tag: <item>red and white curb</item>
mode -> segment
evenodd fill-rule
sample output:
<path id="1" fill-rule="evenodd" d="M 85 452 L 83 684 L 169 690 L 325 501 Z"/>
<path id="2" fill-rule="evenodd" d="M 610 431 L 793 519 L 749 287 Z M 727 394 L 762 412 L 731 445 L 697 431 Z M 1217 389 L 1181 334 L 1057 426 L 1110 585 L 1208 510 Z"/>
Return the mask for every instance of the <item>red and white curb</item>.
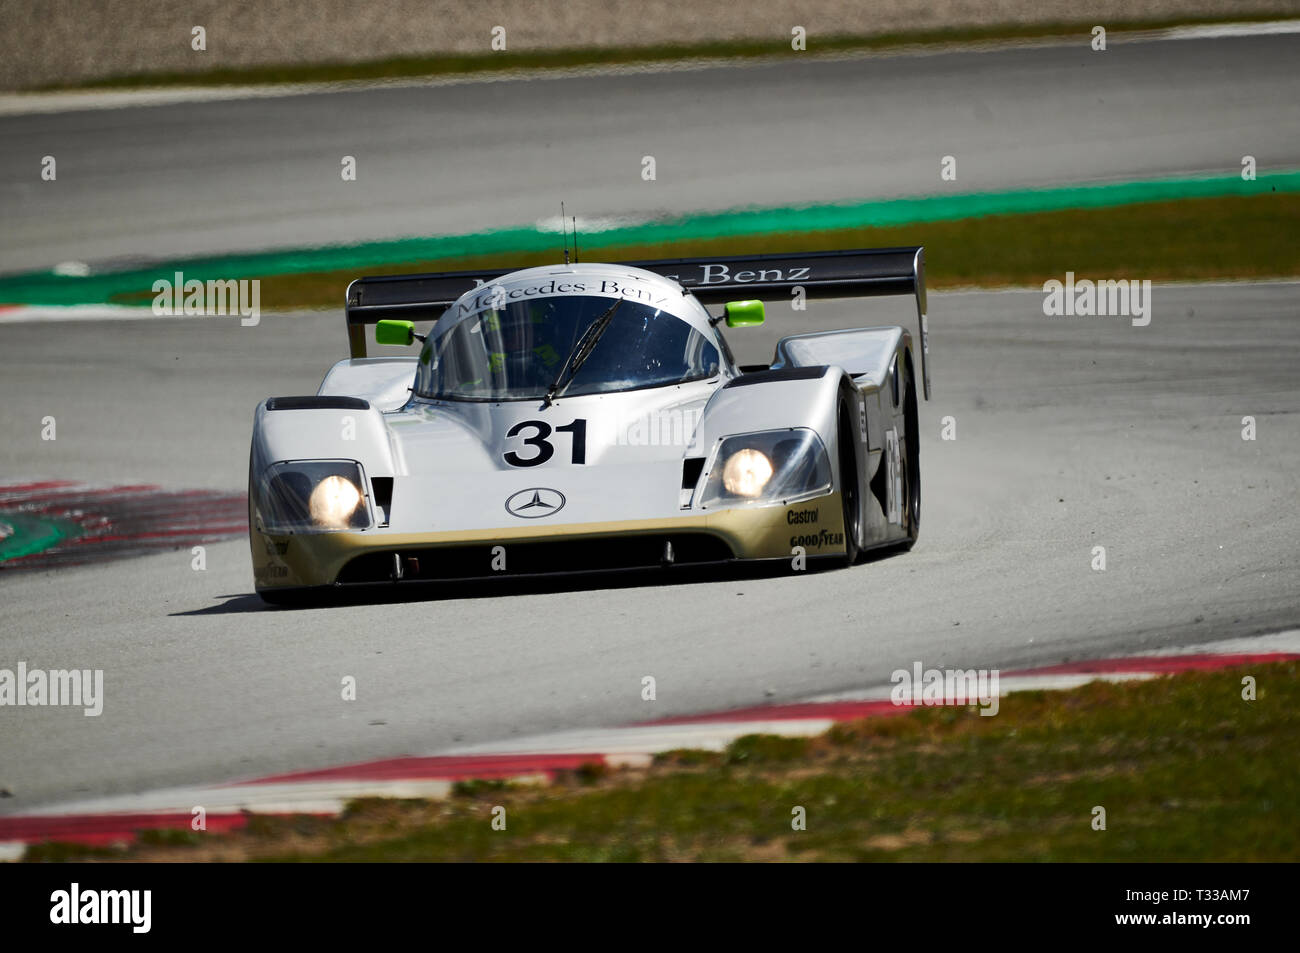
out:
<path id="1" fill-rule="evenodd" d="M 350 800 L 361 797 L 440 798 L 448 796 L 455 782 L 474 779 L 546 782 L 560 773 L 595 763 L 611 767 L 648 765 L 656 753 L 682 748 L 720 751 L 740 736 L 757 733 L 810 737 L 824 732 L 838 721 L 905 714 L 912 706 L 893 704 L 888 684 L 857 691 L 815 697 L 799 702 L 679 717 L 616 728 L 578 730 L 455 749 L 441 754 L 396 758 L 272 776 L 212 786 L 183 787 L 49 806 L 24 815 L 0 816 L 0 859 L 19 859 L 27 843 L 62 840 L 91 845 L 129 844 L 141 829 L 189 829 L 195 807 L 203 807 L 208 832 L 242 828 L 250 813 L 337 815 Z M 1147 655 L 1073 662 L 1027 670 L 999 672 L 998 696 L 1029 690 L 1066 690 L 1095 680 L 1118 681 L 1153 678 L 1176 673 L 1300 659 L 1300 631 L 1155 651 Z"/>
<path id="2" fill-rule="evenodd" d="M 0 484 L 0 517 L 7 513 L 53 519 L 76 525 L 79 531 L 36 552 L 0 560 L 0 571 L 39 570 L 189 547 L 195 544 L 213 542 L 247 533 L 247 494 L 205 490 L 166 490 L 151 484 L 92 486 L 65 480 L 39 480 L 20 483 Z"/>

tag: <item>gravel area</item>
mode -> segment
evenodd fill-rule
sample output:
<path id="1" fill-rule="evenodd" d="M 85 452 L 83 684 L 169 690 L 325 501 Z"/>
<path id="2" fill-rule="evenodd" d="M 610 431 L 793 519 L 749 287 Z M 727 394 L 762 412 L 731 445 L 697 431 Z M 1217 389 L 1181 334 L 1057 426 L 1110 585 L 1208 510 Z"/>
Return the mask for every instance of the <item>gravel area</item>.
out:
<path id="1" fill-rule="evenodd" d="M 908 30 L 1015 23 L 1076 22 L 1084 18 L 1103 24 L 1145 19 L 1265 13 L 1300 17 L 1300 0 L 1098 0 L 1084 7 L 1075 0 L 806 0 L 690 0 L 642 0 L 633 6 L 608 0 L 573 0 L 545 3 L 534 0 L 385 0 L 381 3 L 340 0 L 265 2 L 261 0 L 7 0 L 0 37 L 0 89 L 19 89 L 140 72 L 206 70 L 211 68 L 370 60 L 405 55 L 490 51 L 494 26 L 504 26 L 509 50 L 700 43 L 712 40 L 789 39 L 793 25 L 805 26 L 812 50 L 819 35 L 866 35 Z M 206 30 L 206 51 L 197 52 L 190 47 L 195 25 Z"/>

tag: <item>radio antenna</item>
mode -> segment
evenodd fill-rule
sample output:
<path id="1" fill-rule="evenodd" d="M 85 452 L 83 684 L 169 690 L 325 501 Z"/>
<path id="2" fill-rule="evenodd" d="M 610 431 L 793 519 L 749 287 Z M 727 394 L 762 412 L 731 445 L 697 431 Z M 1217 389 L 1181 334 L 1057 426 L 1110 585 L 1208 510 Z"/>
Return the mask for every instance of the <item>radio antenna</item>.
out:
<path id="1" fill-rule="evenodd" d="M 569 263 L 569 252 L 567 242 L 567 224 L 565 220 L 565 213 L 564 204 L 562 200 L 561 205 L 561 219 L 563 242 L 563 252 L 564 262 L 567 266 Z"/>
<path id="2" fill-rule="evenodd" d="M 572 219 L 572 227 L 574 235 L 574 244 L 573 255 L 575 264 L 579 261 L 578 252 L 578 243 L 576 225 L 576 215 Z"/>

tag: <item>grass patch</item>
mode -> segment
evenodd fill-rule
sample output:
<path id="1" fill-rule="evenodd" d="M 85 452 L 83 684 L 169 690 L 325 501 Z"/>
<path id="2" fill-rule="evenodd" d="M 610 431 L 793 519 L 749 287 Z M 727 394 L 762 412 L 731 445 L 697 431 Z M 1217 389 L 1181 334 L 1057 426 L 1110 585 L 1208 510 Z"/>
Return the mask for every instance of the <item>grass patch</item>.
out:
<path id="1" fill-rule="evenodd" d="M 463 798 L 478 798 L 492 795 L 509 789 L 513 786 L 508 781 L 500 779 L 470 779 L 455 782 L 452 787 L 452 796 Z"/>
<path id="2" fill-rule="evenodd" d="M 1300 858 L 1300 827 L 1294 823 L 1294 806 L 1300 798 L 1300 662 L 1287 662 L 1173 676 L 1142 683 L 1094 683 L 1069 692 L 1019 693 L 1003 699 L 998 717 L 982 717 L 969 708 L 920 709 L 903 716 L 842 724 L 816 739 L 740 738 L 722 756 L 676 752 L 644 770 L 625 769 L 594 778 L 568 777 L 551 786 L 493 790 L 440 802 L 373 800 L 337 819 L 264 818 L 247 830 L 212 836 L 201 849 L 138 844 L 119 856 L 133 860 L 447 861 L 464 860 L 639 861 L 807 860 L 812 861 L 1294 861 Z M 1244 674 L 1257 678 L 1258 700 L 1241 699 Z M 506 808 L 507 830 L 492 829 L 493 808 Z M 792 810 L 806 810 L 807 830 L 791 830 Z M 1093 830 L 1093 807 L 1107 811 L 1107 830 Z M 49 848 L 35 848 L 29 856 L 50 860 Z"/>
<path id="3" fill-rule="evenodd" d="M 928 287 L 1036 285 L 1071 270 L 1081 277 L 1141 278 L 1156 281 L 1274 278 L 1300 276 L 1300 196 L 1291 192 L 1130 204 L 1117 207 L 999 215 L 880 228 L 869 227 L 691 240 L 643 245 L 600 246 L 596 235 L 584 242 L 583 260 L 620 260 L 821 250 L 925 244 Z M 262 309 L 285 310 L 341 307 L 348 283 L 360 274 L 354 269 L 260 276 Z M 364 269 L 365 274 L 398 274 L 555 264 L 558 255 L 550 250 L 510 255 L 473 256 L 402 262 Z M 143 287 L 137 292 L 112 295 L 113 303 L 143 305 L 153 300 L 153 292 Z"/>
<path id="4" fill-rule="evenodd" d="M 201 845 L 204 833 L 185 828 L 159 828 L 142 830 L 137 835 L 139 844 L 150 846 L 179 847 L 195 847 Z"/>
<path id="5" fill-rule="evenodd" d="M 62 841 L 49 841 L 41 843 L 29 845 L 24 852 L 23 861 L 35 863 L 61 863 L 75 861 L 80 862 L 87 861 L 121 859 L 125 858 L 125 849 L 118 847 L 97 847 Z"/>
<path id="6" fill-rule="evenodd" d="M 724 753 L 724 763 L 730 765 L 749 765 L 782 764 L 796 761 L 807 756 L 810 745 L 810 739 L 806 737 L 790 737 L 756 734 L 743 736 L 732 742 Z"/>
<path id="7" fill-rule="evenodd" d="M 984 43 L 990 41 L 1066 37 L 1089 43 L 1094 21 L 1080 21 L 901 31 L 875 35 L 811 36 L 808 51 L 792 51 L 789 37 L 779 35 L 770 40 L 720 41 L 686 44 L 545 50 L 511 50 L 495 52 L 409 56 L 348 63 L 289 64 L 204 70 L 200 72 L 140 72 L 81 82 L 40 87 L 40 91 L 181 86 L 219 86 L 367 81 L 498 73 L 525 70 L 567 69 L 706 59 L 748 59 L 876 51 L 902 47 Z M 1227 22 L 1258 22 L 1282 18 L 1275 13 L 1210 17 L 1137 20 L 1108 26 L 1108 36 L 1179 26 Z"/>

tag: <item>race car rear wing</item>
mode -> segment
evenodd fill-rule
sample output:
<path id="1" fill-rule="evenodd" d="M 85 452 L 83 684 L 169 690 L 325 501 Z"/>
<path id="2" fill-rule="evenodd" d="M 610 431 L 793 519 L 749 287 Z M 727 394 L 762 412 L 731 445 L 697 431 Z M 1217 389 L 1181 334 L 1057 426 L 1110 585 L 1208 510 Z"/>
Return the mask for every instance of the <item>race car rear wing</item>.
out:
<path id="1" fill-rule="evenodd" d="M 912 295 L 916 302 L 924 395 L 929 400 L 931 388 L 928 367 L 928 336 L 923 246 L 761 255 L 728 258 L 687 258 L 615 263 L 644 269 L 678 282 L 704 304 L 721 303 L 742 297 L 769 301 L 789 299 L 801 289 L 805 298 L 825 298 Z M 516 269 L 367 277 L 354 280 L 347 290 L 346 313 L 351 357 L 366 357 L 365 326 L 386 318 L 435 319 L 464 293 L 487 284 Z"/>

